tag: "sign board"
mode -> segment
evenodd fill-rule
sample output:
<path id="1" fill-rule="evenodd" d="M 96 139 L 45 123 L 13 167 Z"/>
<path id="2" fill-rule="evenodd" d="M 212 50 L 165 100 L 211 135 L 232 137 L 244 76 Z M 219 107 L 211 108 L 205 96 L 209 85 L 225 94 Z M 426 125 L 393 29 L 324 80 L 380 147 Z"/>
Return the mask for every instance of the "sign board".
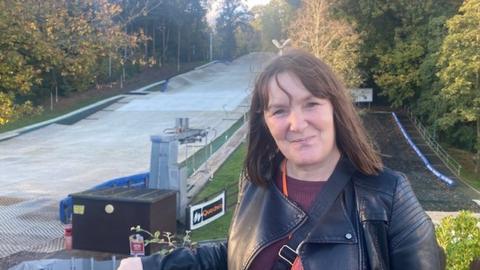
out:
<path id="1" fill-rule="evenodd" d="M 355 89 L 350 89 L 350 92 L 352 96 L 354 102 L 357 103 L 368 102 L 372 102 L 373 100 L 373 89 L 371 88 L 357 88 Z"/>
<path id="2" fill-rule="evenodd" d="M 226 210 L 225 190 L 223 192 L 208 201 L 195 205 L 189 207 L 187 215 L 189 219 L 187 223 L 190 230 L 194 230 L 199 228 L 219 218 L 225 214 Z"/>

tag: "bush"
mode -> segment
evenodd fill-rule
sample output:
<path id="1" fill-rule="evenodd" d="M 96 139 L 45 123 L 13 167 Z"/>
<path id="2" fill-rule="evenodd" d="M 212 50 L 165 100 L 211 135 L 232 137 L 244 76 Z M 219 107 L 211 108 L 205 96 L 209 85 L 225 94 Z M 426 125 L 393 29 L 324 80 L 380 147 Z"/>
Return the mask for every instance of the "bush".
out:
<path id="1" fill-rule="evenodd" d="M 437 239 L 440 245 L 445 250 L 447 258 L 447 269 L 452 270 L 468 270 L 470 265 L 475 259 L 480 257 L 480 219 L 473 216 L 471 212 L 465 211 L 461 211 L 457 217 L 450 216 L 441 220 L 440 224 L 436 229 Z"/>
<path id="2" fill-rule="evenodd" d="M 12 97 L 9 95 L 5 93 L 0 92 L 0 126 L 5 124 L 9 122 L 11 119 L 13 114 L 14 114 Z"/>
<path id="3" fill-rule="evenodd" d="M 191 249 L 196 247 L 197 243 L 191 241 L 190 235 L 190 231 L 186 231 L 184 236 L 180 237 L 170 232 L 164 232 L 162 233 L 159 231 L 152 233 L 149 231 L 144 229 L 139 225 L 130 228 L 131 231 L 138 233 L 145 233 L 149 237 L 144 240 L 145 246 L 152 244 L 160 245 L 160 249 L 157 253 L 164 255 L 166 255 L 172 252 L 178 248 L 189 248 Z"/>

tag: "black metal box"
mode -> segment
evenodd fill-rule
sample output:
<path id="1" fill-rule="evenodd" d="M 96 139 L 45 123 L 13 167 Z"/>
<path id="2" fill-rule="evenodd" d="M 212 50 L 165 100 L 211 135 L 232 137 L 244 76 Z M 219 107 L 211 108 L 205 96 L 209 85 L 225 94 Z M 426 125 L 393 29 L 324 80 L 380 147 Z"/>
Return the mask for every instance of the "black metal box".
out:
<path id="1" fill-rule="evenodd" d="M 130 254 L 129 236 L 133 234 L 131 227 L 138 225 L 152 233 L 156 231 L 176 233 L 176 192 L 169 190 L 121 187 L 115 187 L 106 189 L 92 190 L 72 194 L 73 204 L 73 215 L 72 219 L 73 235 L 73 248 L 122 254 Z M 150 245 L 145 248 L 146 255 L 158 251 L 158 245 Z"/>

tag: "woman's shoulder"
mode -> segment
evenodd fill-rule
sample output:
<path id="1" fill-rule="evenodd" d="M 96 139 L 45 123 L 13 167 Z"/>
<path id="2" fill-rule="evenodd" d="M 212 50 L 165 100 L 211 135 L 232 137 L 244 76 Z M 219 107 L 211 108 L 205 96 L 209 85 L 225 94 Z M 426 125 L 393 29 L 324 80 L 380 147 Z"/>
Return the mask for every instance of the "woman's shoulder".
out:
<path id="1" fill-rule="evenodd" d="M 376 175 L 366 175 L 359 172 L 355 173 L 353 179 L 356 186 L 388 194 L 388 195 L 393 196 L 399 186 L 404 185 L 409 183 L 406 176 L 404 173 L 390 169 L 390 168 L 385 167 Z"/>

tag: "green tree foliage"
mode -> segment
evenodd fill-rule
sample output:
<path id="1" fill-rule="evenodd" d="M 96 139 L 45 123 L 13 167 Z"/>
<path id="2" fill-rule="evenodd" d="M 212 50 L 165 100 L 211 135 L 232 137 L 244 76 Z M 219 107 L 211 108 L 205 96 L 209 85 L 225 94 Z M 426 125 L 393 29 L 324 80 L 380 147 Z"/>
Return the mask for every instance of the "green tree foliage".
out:
<path id="1" fill-rule="evenodd" d="M 7 113 L 2 113 L 2 124 L 17 116 L 15 111 L 33 111 L 27 108 L 31 103 L 16 104 L 17 100 L 26 98 L 34 92 L 40 92 L 42 88 L 60 89 L 64 92 L 73 88 L 78 91 L 84 90 L 87 86 L 92 84 L 95 78 L 95 67 L 98 59 L 107 54 L 112 47 L 127 44 L 135 46 L 136 41 L 134 36 L 125 35 L 118 26 L 114 23 L 113 18 L 121 11 L 120 7 L 105 0 L 90 1 L 86 0 L 47 0 L 42 2 L 31 0 L 19 1 L 7 0 L 0 3 L 0 57 L 1 61 L 0 74 L 0 92 L 3 93 L 1 107 L 9 108 Z"/>
<path id="2" fill-rule="evenodd" d="M 444 35 L 443 23 L 449 17 L 453 15 L 462 1 L 458 0 L 425 0 L 419 1 L 397 0 L 390 1 L 372 0 L 340 0 L 335 2 L 335 14 L 355 23 L 357 32 L 361 34 L 362 44 L 360 50 L 360 67 L 367 77 L 367 83 L 382 92 L 394 106 L 398 107 L 407 104 L 415 109 L 416 101 L 423 95 L 421 112 L 431 115 L 433 106 L 424 104 L 432 98 L 432 86 L 438 79 L 435 74 L 438 51 Z"/>
<path id="3" fill-rule="evenodd" d="M 203 0 L 66 0 L 25 1 L 5 0 L 0 2 L 0 125 L 13 120 L 22 115 L 36 112 L 32 102 L 25 101 L 41 101 L 52 96 L 63 96 L 75 91 L 82 91 L 96 84 L 108 83 L 121 78 L 121 83 L 130 72 L 148 66 L 176 61 L 195 61 L 207 59 L 208 37 Z"/>
<path id="4" fill-rule="evenodd" d="M 177 61 L 178 55 L 182 62 L 197 61 L 206 59 L 208 55 L 208 34 L 209 30 L 205 18 L 206 9 L 204 0 L 166 0 L 162 1 L 153 1 L 159 4 L 150 9 L 146 16 L 141 16 L 131 21 L 128 27 L 129 31 L 137 32 L 141 30 L 150 38 L 141 43 L 140 49 L 142 52 L 144 62 L 153 65 L 157 64 L 160 66 Z M 129 0 L 127 6 L 136 6 L 139 1 Z M 124 15 L 121 17 L 130 17 L 130 15 Z"/>
<path id="5" fill-rule="evenodd" d="M 0 125 L 6 124 L 12 117 L 13 113 L 13 105 L 12 98 L 8 96 L 8 94 L 0 92 Z"/>
<path id="6" fill-rule="evenodd" d="M 359 50 L 361 42 L 360 37 L 356 32 L 351 24 L 344 20 L 339 19 L 332 16 L 331 12 L 332 0 L 305 0 L 302 6 L 298 12 L 289 32 L 289 36 L 292 40 L 294 46 L 306 49 L 324 60 L 333 67 L 336 72 L 341 75 L 347 86 L 352 87 L 358 87 L 362 81 L 358 65 L 360 55 Z"/>
<path id="7" fill-rule="evenodd" d="M 419 61 L 423 58 L 425 53 L 424 48 L 419 40 L 412 40 L 404 41 L 398 40 L 395 46 L 390 52 L 379 57 L 379 66 L 375 73 L 374 77 L 377 84 L 383 89 L 382 94 L 387 96 L 393 107 L 399 107 L 403 105 L 405 101 L 411 101 L 415 94 L 419 84 Z"/>
<path id="8" fill-rule="evenodd" d="M 23 10 L 22 3 L 15 1 L 0 1 L 0 125 L 5 124 L 15 117 L 16 104 L 14 103 L 16 95 L 25 95 L 29 93 L 33 85 L 41 83 L 41 78 L 37 75 L 42 71 L 32 63 L 35 59 L 42 57 L 42 53 L 35 44 L 41 45 L 38 41 L 39 37 L 36 34 L 36 25 L 32 18 L 33 13 L 29 10 Z"/>
<path id="9" fill-rule="evenodd" d="M 245 29 L 250 27 L 249 21 L 250 19 L 250 14 L 247 10 L 245 4 L 239 0 L 224 0 L 221 6 L 221 10 L 218 17 L 216 21 L 216 30 L 220 44 L 221 52 L 221 58 L 228 60 L 232 60 L 236 54 L 237 42 L 235 37 L 235 33 L 237 29 L 241 28 Z"/>
<path id="10" fill-rule="evenodd" d="M 440 52 L 439 63 L 440 70 L 438 74 L 443 85 L 443 87 L 440 92 L 440 97 L 447 106 L 447 111 L 443 113 L 439 121 L 441 127 L 445 128 L 450 127 L 460 122 L 465 124 L 472 123 L 476 126 L 476 149 L 478 158 L 480 151 L 480 0 L 466 0 L 460 8 L 459 13 L 447 21 L 448 33 L 443 42 Z"/>
<path id="11" fill-rule="evenodd" d="M 286 40 L 288 37 L 288 30 L 295 15 L 296 8 L 286 0 L 272 0 L 266 5 L 262 6 L 258 6 L 252 9 L 254 19 L 251 24 L 260 34 L 262 50 L 271 51 L 276 51 L 277 49 L 272 43 L 272 39 L 281 40 Z"/>
<path id="12" fill-rule="evenodd" d="M 260 32 L 255 30 L 253 27 L 245 27 L 243 28 L 237 28 L 235 32 L 235 38 L 237 46 L 236 51 L 236 55 L 242 55 L 255 51 L 260 51 L 261 49 L 260 36 Z"/>
<path id="13" fill-rule="evenodd" d="M 440 224 L 436 229 L 436 233 L 439 244 L 446 252 L 447 262 L 446 268 L 453 270 L 468 270 L 472 261 L 480 256 L 480 220 L 467 211 L 461 211 L 458 216 L 454 217 L 450 216 L 442 219 Z"/>
<path id="14" fill-rule="evenodd" d="M 435 63 L 437 59 L 438 49 L 441 43 L 444 33 L 442 25 L 446 18 L 445 14 L 452 13 L 457 4 L 452 1 L 425 1 L 394 1 L 389 8 L 391 9 L 395 19 L 392 23 L 395 27 L 393 33 L 393 44 L 380 54 L 378 60 L 378 65 L 373 68 L 375 82 L 383 89 L 382 94 L 386 96 L 394 107 L 399 107 L 405 104 L 411 104 L 417 101 L 423 91 L 435 90 L 431 86 L 437 79 L 435 76 Z M 431 95 L 427 95 L 427 99 L 431 99 Z"/>

